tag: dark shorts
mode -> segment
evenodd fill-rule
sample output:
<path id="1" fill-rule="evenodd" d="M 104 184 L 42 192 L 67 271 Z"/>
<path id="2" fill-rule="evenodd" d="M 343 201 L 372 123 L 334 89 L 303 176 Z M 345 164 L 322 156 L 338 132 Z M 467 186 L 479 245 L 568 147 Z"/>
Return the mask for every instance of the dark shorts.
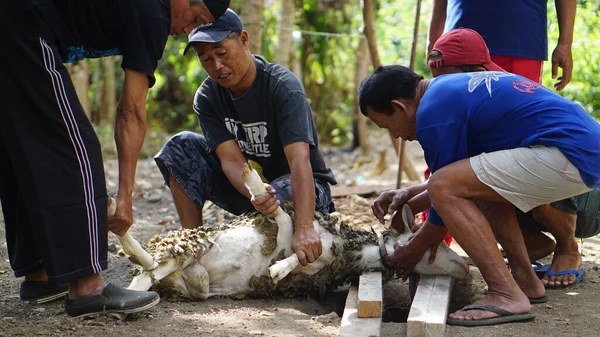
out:
<path id="1" fill-rule="evenodd" d="M 577 215 L 575 237 L 580 238 L 588 238 L 596 235 L 600 233 L 600 189 L 596 189 L 589 192 L 549 204 L 558 210 L 570 214 Z M 547 231 L 546 227 L 535 220 L 531 212 L 525 213 L 517 210 L 517 218 L 519 223 L 530 228 L 537 229 L 541 231 Z"/>
<path id="2" fill-rule="evenodd" d="M 181 132 L 171 138 L 154 158 L 165 180 L 165 184 L 169 186 L 169 173 L 173 176 L 175 180 L 198 207 L 202 207 L 205 201 L 209 200 L 229 212 L 237 215 L 255 210 L 249 199 L 237 191 L 227 178 L 221 169 L 219 160 L 214 152 L 210 153 L 205 139 L 202 135 L 191 132 Z M 315 178 L 315 209 L 324 214 L 328 214 L 334 211 L 330 188 L 327 182 Z M 277 191 L 277 199 L 283 204 L 292 201 L 291 176 L 287 174 L 268 183 Z"/>

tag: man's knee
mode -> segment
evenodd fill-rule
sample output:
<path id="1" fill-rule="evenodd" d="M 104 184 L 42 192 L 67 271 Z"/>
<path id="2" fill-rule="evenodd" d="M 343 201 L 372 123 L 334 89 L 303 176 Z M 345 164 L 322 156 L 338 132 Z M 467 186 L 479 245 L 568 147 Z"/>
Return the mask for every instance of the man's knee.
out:
<path id="1" fill-rule="evenodd" d="M 183 142 L 194 142 L 205 143 L 206 141 L 203 135 L 188 131 L 183 131 L 176 134 L 169 139 L 165 145 L 166 146 L 168 146 L 172 144 L 180 144 Z"/>
<path id="2" fill-rule="evenodd" d="M 428 193 L 432 203 L 436 205 L 436 201 L 442 200 L 452 195 L 452 188 L 453 182 L 451 177 L 442 170 L 440 170 L 431 176 L 428 182 L 427 187 Z"/>

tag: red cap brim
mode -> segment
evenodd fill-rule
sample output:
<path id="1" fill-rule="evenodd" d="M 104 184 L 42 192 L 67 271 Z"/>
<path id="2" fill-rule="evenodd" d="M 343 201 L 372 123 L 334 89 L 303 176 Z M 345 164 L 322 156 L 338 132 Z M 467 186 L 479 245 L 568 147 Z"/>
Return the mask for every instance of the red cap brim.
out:
<path id="1" fill-rule="evenodd" d="M 507 72 L 502 68 L 498 66 L 498 65 L 493 62 L 490 61 L 490 62 L 483 64 L 482 64 L 488 71 L 492 71 Z"/>

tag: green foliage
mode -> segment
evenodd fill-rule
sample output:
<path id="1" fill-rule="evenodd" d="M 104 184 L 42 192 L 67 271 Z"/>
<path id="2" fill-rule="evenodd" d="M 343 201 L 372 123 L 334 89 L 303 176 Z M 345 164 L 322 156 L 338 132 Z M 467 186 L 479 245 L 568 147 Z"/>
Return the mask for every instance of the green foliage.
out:
<path id="1" fill-rule="evenodd" d="M 312 107 L 321 142 L 338 145 L 346 143 L 351 136 L 356 50 L 362 35 L 362 12 L 359 0 L 295 0 L 294 28 L 301 37 L 295 43 L 295 65 L 291 63 L 290 68 L 295 69 L 305 88 Z M 157 83 L 150 91 L 147 105 L 148 121 L 151 128 L 165 131 L 170 134 L 183 130 L 201 131 L 191 105 L 197 88 L 207 77 L 194 53 L 181 56 L 187 40 L 186 36 L 170 37 L 156 73 Z M 578 7 L 573 48 L 574 69 L 572 82 L 560 94 L 581 104 L 595 117 L 600 117 L 600 21 L 598 14 L 600 1 L 580 1 Z M 392 0 L 379 0 L 377 4 L 376 36 L 381 63 L 409 65 L 417 0 L 398 1 Z M 281 28 L 278 18 L 281 4 L 277 1 L 266 1 L 263 14 L 262 47 L 261 54 L 274 63 L 278 52 L 278 38 Z M 431 13 L 430 1 L 422 1 L 415 68 L 421 74 L 430 78 L 430 72 L 426 64 L 426 36 Z M 549 2 L 548 9 L 549 54 L 551 55 L 558 39 L 558 30 L 554 2 Z M 91 62 L 90 67 L 92 104 L 102 81 L 97 63 Z M 545 62 L 543 80 L 544 85 L 551 87 L 555 80 L 551 80 L 551 62 Z M 243 0 L 234 0 L 231 7 L 238 11 L 243 5 Z M 117 72 L 117 88 L 122 85 L 122 70 Z M 108 135 L 108 129 L 100 131 Z"/>
<path id="2" fill-rule="evenodd" d="M 579 103 L 595 118 L 600 118 L 600 19 L 598 15 L 600 10 L 600 1 L 579 1 L 577 9 L 572 50 L 574 64 L 572 80 L 560 94 L 565 97 Z M 559 33 L 558 24 L 553 2 L 549 2 L 548 11 L 549 58 L 550 58 L 558 40 Z M 544 64 L 543 75 L 543 84 L 548 87 L 552 87 L 556 80 L 551 79 L 552 67 L 550 60 Z M 559 76 L 561 71 L 559 68 Z"/>

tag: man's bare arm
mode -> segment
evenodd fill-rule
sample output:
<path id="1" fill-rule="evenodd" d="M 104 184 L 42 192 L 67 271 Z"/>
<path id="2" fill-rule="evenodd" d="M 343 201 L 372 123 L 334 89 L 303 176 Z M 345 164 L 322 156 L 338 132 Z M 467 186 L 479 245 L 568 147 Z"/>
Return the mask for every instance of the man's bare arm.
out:
<path id="1" fill-rule="evenodd" d="M 146 112 L 145 107 L 149 86 L 148 78 L 145 74 L 131 70 L 125 68 L 125 79 L 122 94 L 117 109 L 114 134 L 118 156 L 119 175 L 118 190 L 116 197 L 117 207 L 116 214 L 109 221 L 109 229 L 118 235 L 124 235 L 133 222 L 132 205 L 131 200 L 138 157 L 144 140 L 146 129 Z"/>
<path id="2" fill-rule="evenodd" d="M 446 19 L 447 11 L 447 0 L 432 0 L 432 14 L 430 23 L 429 27 L 428 38 L 428 42 L 427 53 L 431 52 L 432 49 L 435 43 L 443 33 Z"/>
<path id="3" fill-rule="evenodd" d="M 295 212 L 293 248 L 296 253 L 301 264 L 305 265 L 314 261 L 322 254 L 322 247 L 319 235 L 314 229 L 313 222 L 315 207 L 315 188 L 312 168 L 310 162 L 310 149 L 308 144 L 304 142 L 295 142 L 284 147 L 284 151 L 291 171 L 291 177 L 293 200 Z"/>
<path id="4" fill-rule="evenodd" d="M 572 47 L 574 27 L 577 0 L 556 0 L 556 8 L 559 27 L 559 38 L 557 46 L 553 52 L 552 57 L 552 79 L 559 79 L 554 85 L 557 91 L 561 91 L 571 80 L 572 76 L 573 63 L 572 54 Z M 558 76 L 558 70 L 559 66 L 563 70 L 561 76 Z"/>

